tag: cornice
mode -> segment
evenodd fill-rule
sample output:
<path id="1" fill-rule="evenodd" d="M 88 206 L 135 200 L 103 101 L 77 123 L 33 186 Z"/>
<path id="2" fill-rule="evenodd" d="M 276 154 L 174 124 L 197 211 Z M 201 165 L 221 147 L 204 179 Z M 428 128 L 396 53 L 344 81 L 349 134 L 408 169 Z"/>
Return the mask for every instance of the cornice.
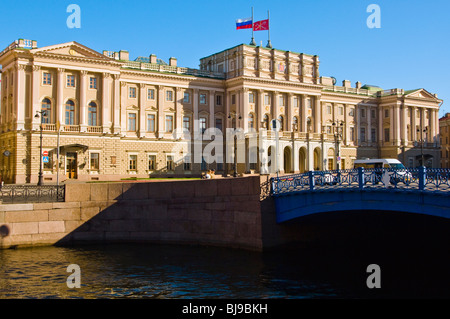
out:
<path id="1" fill-rule="evenodd" d="M 116 67 L 122 67 L 125 63 L 117 61 L 109 60 L 111 59 L 104 60 L 100 58 L 86 57 L 71 56 L 67 55 L 53 53 L 47 52 L 35 52 L 32 57 L 49 58 L 62 61 L 69 61 L 78 62 L 89 63 L 93 64 L 108 65 Z"/>
<path id="2" fill-rule="evenodd" d="M 225 80 L 205 77 L 197 77 L 192 75 L 188 75 L 173 73 L 165 73 L 154 71 L 145 71 L 129 69 L 123 69 L 123 68 L 119 71 L 124 75 L 128 74 L 134 76 L 138 75 L 149 78 L 153 78 L 169 80 L 178 80 L 191 81 L 194 79 L 199 81 L 213 83 L 216 85 L 219 83 L 223 86 Z"/>
<path id="3" fill-rule="evenodd" d="M 234 82 L 247 82 L 259 84 L 264 84 L 272 86 L 282 86 L 292 88 L 299 88 L 316 90 L 320 92 L 323 88 L 324 85 L 299 82 L 286 81 L 280 80 L 270 79 L 255 77 L 241 76 L 226 80 L 226 84 L 229 86 L 234 85 Z"/>

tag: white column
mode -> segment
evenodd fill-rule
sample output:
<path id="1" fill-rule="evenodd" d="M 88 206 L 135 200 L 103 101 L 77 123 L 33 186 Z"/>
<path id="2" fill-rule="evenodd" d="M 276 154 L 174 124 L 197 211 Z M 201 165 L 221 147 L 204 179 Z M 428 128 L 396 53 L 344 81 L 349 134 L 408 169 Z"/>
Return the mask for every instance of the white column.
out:
<path id="1" fill-rule="evenodd" d="M 249 90 L 246 88 L 242 90 L 241 95 L 241 102 L 240 104 L 242 112 L 242 120 L 243 122 L 241 126 L 246 134 L 248 131 L 248 126 L 249 106 Z"/>
<path id="2" fill-rule="evenodd" d="M 107 133 L 110 131 L 111 123 L 111 113 L 110 106 L 111 108 L 110 94 L 110 90 L 109 92 L 110 86 L 110 74 L 108 73 L 103 73 L 102 82 L 102 97 L 101 112 L 102 120 L 101 124 L 103 127 L 103 133 Z"/>
<path id="3" fill-rule="evenodd" d="M 307 97 L 306 95 L 302 95 L 301 98 L 301 132 L 307 132 L 307 116 L 308 118 L 307 109 Z"/>
<path id="4" fill-rule="evenodd" d="M 264 118 L 265 111 L 264 106 L 264 91 L 262 90 L 258 90 L 257 102 L 257 106 L 258 105 L 256 109 L 258 110 L 257 119 L 256 130 L 259 132 L 261 130 L 262 126 L 262 122 Z"/>
<path id="5" fill-rule="evenodd" d="M 417 117 L 417 108 L 413 106 L 414 107 L 411 107 L 412 126 L 411 130 L 412 136 L 412 142 L 417 141 L 417 125 L 416 121 Z"/>
<path id="6" fill-rule="evenodd" d="M 146 95 L 145 93 L 146 85 L 142 83 L 140 83 L 138 87 L 139 87 L 139 112 L 138 116 L 139 122 L 139 137 L 145 137 L 145 103 Z"/>
<path id="7" fill-rule="evenodd" d="M 292 125 L 292 120 L 294 112 L 293 111 L 293 102 L 292 104 L 293 95 L 292 93 L 288 93 L 287 95 L 287 99 L 284 101 L 286 102 L 285 109 L 286 125 L 286 130 L 289 131 L 294 131 Z"/>
<path id="8" fill-rule="evenodd" d="M 128 132 L 127 119 L 127 109 L 126 111 L 127 105 L 127 99 L 128 95 L 127 88 L 127 83 L 121 80 L 120 85 L 121 89 L 120 100 L 120 123 L 122 135 L 126 135 L 127 130 Z"/>
<path id="9" fill-rule="evenodd" d="M 121 106 L 120 102 L 120 76 L 119 74 L 115 74 L 113 75 L 114 83 L 114 98 L 112 116 L 113 125 L 114 129 L 114 133 L 120 133 L 121 129 L 120 116 L 120 110 Z M 121 130 L 125 130 L 124 126 Z"/>
<path id="10" fill-rule="evenodd" d="M 15 108 L 16 116 L 17 130 L 21 130 L 24 129 L 25 123 L 25 94 L 26 96 L 25 87 L 25 71 L 26 65 L 17 64 L 16 68 L 17 70 L 15 82 L 16 82 L 15 90 L 16 102 Z"/>
<path id="11" fill-rule="evenodd" d="M 314 121 L 315 127 L 315 131 L 316 133 L 320 133 L 321 131 L 321 120 L 320 111 L 321 105 L 320 96 L 316 96 L 314 99 L 315 103 L 314 108 L 314 117 L 315 117 Z"/>
<path id="12" fill-rule="evenodd" d="M 31 96 L 32 102 L 32 111 L 30 115 L 32 123 L 32 130 L 39 130 L 40 118 L 35 118 L 35 116 L 41 108 L 39 98 L 40 75 L 41 67 L 34 65 L 32 69 L 32 92 Z M 55 120 L 56 111 L 55 103 L 56 102 L 52 101 L 52 108 L 50 116 L 51 122 Z"/>
<path id="13" fill-rule="evenodd" d="M 179 87 L 178 86 L 175 90 L 175 102 L 176 116 L 175 125 L 176 137 L 177 139 L 182 137 L 183 135 L 183 113 L 182 111 L 183 107 L 182 103 L 184 96 L 184 91 Z"/>
<path id="14" fill-rule="evenodd" d="M 79 101 L 80 119 L 80 129 L 81 133 L 86 131 L 87 123 L 87 100 L 86 102 L 87 94 L 87 71 L 82 70 L 81 72 L 80 70 L 80 97 Z"/>
<path id="15" fill-rule="evenodd" d="M 56 103 L 57 117 L 61 124 L 62 125 L 66 124 L 65 123 L 65 117 L 64 112 L 65 114 L 64 103 L 64 97 L 63 93 L 64 87 L 64 74 L 65 70 L 61 68 L 57 68 L 57 101 Z"/>
<path id="16" fill-rule="evenodd" d="M 160 85 L 156 88 L 158 88 L 158 104 L 157 106 L 158 110 L 158 114 L 157 119 L 158 125 L 157 129 L 158 133 L 158 138 L 163 138 L 164 136 L 165 130 L 164 123 L 165 119 L 164 106 L 164 86 Z"/>

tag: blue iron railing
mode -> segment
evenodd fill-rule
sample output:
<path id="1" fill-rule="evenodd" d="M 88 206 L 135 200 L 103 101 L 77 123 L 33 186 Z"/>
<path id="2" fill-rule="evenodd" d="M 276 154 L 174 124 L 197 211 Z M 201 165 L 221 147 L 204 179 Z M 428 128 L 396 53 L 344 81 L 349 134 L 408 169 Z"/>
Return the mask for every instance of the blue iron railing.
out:
<path id="1" fill-rule="evenodd" d="M 307 173 L 275 177 L 271 179 L 271 194 L 276 195 L 288 193 L 305 191 L 355 189 L 364 190 L 404 190 L 437 192 L 441 192 L 450 195 L 450 169 L 438 169 L 419 167 L 420 168 L 400 169 L 366 169 L 362 168 L 345 170 L 321 171 L 311 171 Z"/>

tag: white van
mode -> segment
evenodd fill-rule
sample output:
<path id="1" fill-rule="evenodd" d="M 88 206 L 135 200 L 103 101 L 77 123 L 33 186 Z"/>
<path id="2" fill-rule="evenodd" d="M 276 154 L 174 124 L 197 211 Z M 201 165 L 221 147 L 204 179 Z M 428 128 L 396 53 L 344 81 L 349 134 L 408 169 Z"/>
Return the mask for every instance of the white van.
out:
<path id="1" fill-rule="evenodd" d="M 360 167 L 367 169 L 382 169 L 380 168 L 388 169 L 380 176 L 384 184 L 387 185 L 390 183 L 395 184 L 400 182 L 407 183 L 411 181 L 412 175 L 400 161 L 396 159 L 362 159 L 354 161 L 354 168 L 356 169 Z M 389 169 L 393 169 L 397 170 L 396 172 L 392 171 L 389 171 Z"/>

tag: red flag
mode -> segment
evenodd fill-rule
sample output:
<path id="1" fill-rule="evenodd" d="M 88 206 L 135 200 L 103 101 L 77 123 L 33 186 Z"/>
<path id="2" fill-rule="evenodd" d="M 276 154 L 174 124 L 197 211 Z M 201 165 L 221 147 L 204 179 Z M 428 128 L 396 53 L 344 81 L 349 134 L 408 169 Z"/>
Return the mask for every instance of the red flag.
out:
<path id="1" fill-rule="evenodd" d="M 269 19 L 264 20 L 258 21 L 253 23 L 253 31 L 258 31 L 269 30 Z"/>

